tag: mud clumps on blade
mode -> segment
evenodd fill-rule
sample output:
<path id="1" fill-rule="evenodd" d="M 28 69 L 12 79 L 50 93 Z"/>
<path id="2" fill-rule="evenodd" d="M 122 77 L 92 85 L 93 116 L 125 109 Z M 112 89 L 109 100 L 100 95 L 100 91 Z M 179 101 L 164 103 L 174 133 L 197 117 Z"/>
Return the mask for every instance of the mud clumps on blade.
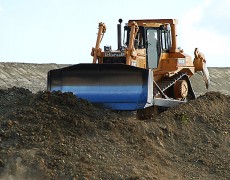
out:
<path id="1" fill-rule="evenodd" d="M 115 112 L 94 105 L 69 93 L 55 92 L 39 92 L 35 94 L 26 89 L 13 87 L 7 90 L 0 90 L 0 179 L 7 179 L 100 179 L 196 179 L 228 179 L 230 170 L 230 134 L 230 116 L 229 112 L 230 106 L 230 100 L 229 96 L 214 92 L 209 92 L 193 101 L 183 104 L 157 115 L 153 119 L 144 121 L 137 120 L 134 112 Z"/>

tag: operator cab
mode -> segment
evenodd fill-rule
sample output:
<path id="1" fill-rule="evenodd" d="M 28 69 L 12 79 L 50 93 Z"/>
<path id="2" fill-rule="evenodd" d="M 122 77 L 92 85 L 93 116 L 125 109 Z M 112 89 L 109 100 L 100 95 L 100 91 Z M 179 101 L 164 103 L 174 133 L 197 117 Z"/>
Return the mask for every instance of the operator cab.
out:
<path id="1" fill-rule="evenodd" d="M 171 34 L 171 30 L 169 25 L 161 25 L 157 27 L 149 27 L 139 26 L 139 31 L 138 29 L 137 35 L 135 39 L 135 48 L 136 50 L 141 49 L 146 49 L 146 55 L 147 67 L 153 69 L 157 68 L 161 53 L 166 53 L 170 50 L 172 45 Z M 126 40 L 124 44 L 127 46 L 129 45 L 129 36 L 131 28 L 130 27 L 126 25 L 124 28 L 125 32 L 124 35 Z"/>
<path id="2" fill-rule="evenodd" d="M 144 20 L 128 21 L 130 22 L 124 26 L 123 47 L 121 44 L 121 21 L 119 20 L 120 24 L 118 24 L 118 50 L 112 50 L 111 46 L 104 46 L 104 50 L 103 55 L 101 59 L 102 63 L 111 64 L 127 64 L 127 53 L 126 51 L 129 46 L 130 40 L 131 28 L 131 22 L 138 22 L 138 30 L 135 37 L 133 44 L 137 55 L 136 59 L 132 59 L 131 65 L 143 68 L 156 69 L 158 66 L 160 57 L 162 53 L 168 53 L 172 47 L 172 43 L 171 28 L 169 23 L 156 23 L 152 21 Z"/>

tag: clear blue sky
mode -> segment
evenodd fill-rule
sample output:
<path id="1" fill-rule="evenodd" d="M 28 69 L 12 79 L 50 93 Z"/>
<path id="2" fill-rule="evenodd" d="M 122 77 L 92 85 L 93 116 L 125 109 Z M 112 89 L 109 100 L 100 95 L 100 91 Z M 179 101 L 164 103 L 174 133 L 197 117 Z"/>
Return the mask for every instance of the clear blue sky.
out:
<path id="1" fill-rule="evenodd" d="M 90 56 L 91 48 L 95 45 L 98 23 L 103 21 L 107 26 L 107 31 L 102 42 L 101 47 L 105 45 L 111 45 L 115 49 L 117 48 L 116 39 L 117 41 L 116 25 L 120 17 L 126 22 L 130 19 L 139 19 L 174 18 L 178 19 L 178 41 L 179 45 L 185 52 L 193 57 L 194 48 L 197 47 L 204 53 L 209 67 L 230 67 L 230 35 L 229 31 L 230 27 L 230 0 L 195 0 L 191 1 L 177 0 L 172 1 L 170 0 L 161 1 L 157 0 L 115 0 L 90 0 L 79 1 L 75 0 L 0 0 L 0 62 L 7 62 L 49 63 L 74 64 L 85 62 L 92 62 L 92 57 Z"/>

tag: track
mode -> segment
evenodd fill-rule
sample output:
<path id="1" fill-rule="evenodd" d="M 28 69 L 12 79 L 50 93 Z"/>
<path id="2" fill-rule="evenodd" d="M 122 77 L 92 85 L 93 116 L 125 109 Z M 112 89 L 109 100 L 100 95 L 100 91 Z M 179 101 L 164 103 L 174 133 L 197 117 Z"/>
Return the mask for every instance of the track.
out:
<path id="1" fill-rule="evenodd" d="M 189 99 L 195 99 L 195 94 L 193 89 L 191 85 L 191 82 L 188 76 L 184 73 L 179 73 L 171 77 L 168 77 L 164 78 L 158 82 L 157 83 L 157 84 L 163 93 L 170 88 L 173 87 L 174 84 L 179 80 L 186 80 L 186 81 L 188 84 L 188 91 Z M 160 95 L 162 93 L 156 88 L 158 87 L 154 86 L 154 97 L 156 97 Z"/>
<path id="2" fill-rule="evenodd" d="M 154 93 L 155 101 L 158 99 L 159 95 L 164 95 L 166 99 L 165 100 L 169 99 L 169 100 L 173 101 L 177 101 L 176 104 L 178 104 L 178 101 L 182 101 L 185 102 L 190 100 L 195 99 L 195 94 L 190 81 L 189 77 L 184 73 L 179 73 L 171 77 L 168 77 L 164 78 L 156 83 L 160 89 L 160 92 L 158 89 L 155 84 L 154 89 Z M 180 100 L 176 100 L 174 97 L 174 94 L 172 93 L 171 94 L 166 92 L 169 88 L 173 88 L 174 84 L 179 80 L 186 80 L 186 81 L 188 85 L 188 96 L 185 98 Z M 161 107 L 157 105 L 143 109 L 141 109 L 137 110 L 137 118 L 140 119 L 151 119 L 154 115 L 157 112 L 161 112 L 169 108 L 163 107 Z M 169 90 L 169 92 L 173 92 L 172 90 Z"/>

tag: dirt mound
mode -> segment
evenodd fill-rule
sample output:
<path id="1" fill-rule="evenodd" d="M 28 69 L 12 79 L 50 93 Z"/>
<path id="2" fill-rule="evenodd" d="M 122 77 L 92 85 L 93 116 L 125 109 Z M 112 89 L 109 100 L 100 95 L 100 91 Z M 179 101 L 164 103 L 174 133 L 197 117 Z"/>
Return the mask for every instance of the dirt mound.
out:
<path id="1" fill-rule="evenodd" d="M 195 100 L 183 105 L 179 106 L 161 114 L 160 116 L 161 124 L 165 124 L 165 130 L 169 137 L 164 139 L 166 148 L 170 152 L 176 156 L 176 162 L 180 162 L 175 164 L 187 180 L 192 177 L 199 179 L 229 179 L 230 177 L 230 137 L 230 97 L 216 92 L 209 92 Z"/>
<path id="2" fill-rule="evenodd" d="M 50 92 L 39 92 L 34 94 L 24 88 L 13 88 L 6 90 L 0 90 L 0 179 L 7 179 L 100 179 L 218 179 L 230 179 L 230 116 L 229 112 L 230 106 L 230 100 L 229 96 L 214 92 L 207 93 L 196 100 L 169 110 L 156 116 L 150 120 L 142 121 L 135 119 L 135 112 L 114 112 L 95 106 L 88 102 L 75 97 L 72 93 Z"/>

